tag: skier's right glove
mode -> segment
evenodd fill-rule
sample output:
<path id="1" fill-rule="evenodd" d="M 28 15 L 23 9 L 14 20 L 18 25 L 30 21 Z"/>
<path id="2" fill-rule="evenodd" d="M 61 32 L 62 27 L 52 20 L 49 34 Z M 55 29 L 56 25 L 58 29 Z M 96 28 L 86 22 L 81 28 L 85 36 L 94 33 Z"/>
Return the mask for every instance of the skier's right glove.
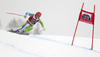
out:
<path id="1" fill-rule="evenodd" d="M 27 17 L 25 14 L 24 18 L 26 19 Z"/>

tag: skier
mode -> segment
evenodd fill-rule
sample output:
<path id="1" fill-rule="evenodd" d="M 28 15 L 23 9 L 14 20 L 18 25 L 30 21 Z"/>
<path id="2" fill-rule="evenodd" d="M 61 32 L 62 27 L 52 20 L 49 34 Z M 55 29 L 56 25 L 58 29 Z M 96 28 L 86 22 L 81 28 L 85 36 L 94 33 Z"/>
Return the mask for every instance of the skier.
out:
<path id="1" fill-rule="evenodd" d="M 37 12 L 36 14 L 32 14 L 28 12 L 27 11 L 24 17 L 25 18 L 27 18 L 27 14 L 29 16 L 28 20 L 22 25 L 21 26 L 17 28 L 11 29 L 8 31 L 17 32 L 21 34 L 27 33 L 28 32 L 34 28 L 32 26 L 36 24 L 38 21 L 40 23 L 44 31 L 45 29 L 43 23 L 40 19 L 41 15 L 41 12 Z"/>

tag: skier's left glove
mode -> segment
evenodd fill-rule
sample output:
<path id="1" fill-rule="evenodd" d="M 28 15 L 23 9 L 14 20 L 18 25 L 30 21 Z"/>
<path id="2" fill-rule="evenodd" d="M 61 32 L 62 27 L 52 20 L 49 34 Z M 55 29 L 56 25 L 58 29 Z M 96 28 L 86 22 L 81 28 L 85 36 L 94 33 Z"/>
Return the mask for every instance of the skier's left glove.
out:
<path id="1" fill-rule="evenodd" d="M 47 29 L 43 28 L 44 31 Z"/>

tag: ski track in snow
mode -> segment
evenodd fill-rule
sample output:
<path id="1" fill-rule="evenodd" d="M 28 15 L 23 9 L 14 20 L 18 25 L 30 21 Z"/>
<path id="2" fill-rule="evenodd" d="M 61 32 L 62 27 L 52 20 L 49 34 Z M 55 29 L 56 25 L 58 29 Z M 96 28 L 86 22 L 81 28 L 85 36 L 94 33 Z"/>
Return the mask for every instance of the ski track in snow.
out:
<path id="1" fill-rule="evenodd" d="M 45 40 L 57 43 L 65 45 L 70 45 L 71 47 L 71 44 L 62 42 L 55 40 L 49 39 L 42 36 L 34 35 L 29 35 L 29 36 L 37 38 L 43 40 Z M 100 51 L 92 50 L 89 48 L 81 46 L 75 45 L 72 46 L 76 47 L 81 48 L 86 50 L 93 51 L 93 52 L 100 53 Z"/>
<path id="2" fill-rule="evenodd" d="M 10 43 L 5 43 L 1 41 L 0 40 L 0 44 L 4 45 L 11 48 L 11 49 L 14 48 L 14 50 L 18 51 L 22 53 L 31 55 L 37 57 L 42 57 L 44 56 L 36 55 L 38 54 L 28 52 L 21 49 Z"/>
<path id="3" fill-rule="evenodd" d="M 39 38 L 37 39 L 45 40 L 57 43 L 66 45 L 70 45 L 70 44 L 62 42 L 55 40 L 50 39 L 43 37 L 36 35 L 29 35 L 32 37 Z"/>

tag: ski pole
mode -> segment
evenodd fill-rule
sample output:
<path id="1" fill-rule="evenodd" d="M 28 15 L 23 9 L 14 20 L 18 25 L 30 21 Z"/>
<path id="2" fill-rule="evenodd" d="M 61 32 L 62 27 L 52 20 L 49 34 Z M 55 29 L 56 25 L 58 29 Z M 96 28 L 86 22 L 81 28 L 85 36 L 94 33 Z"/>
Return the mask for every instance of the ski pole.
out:
<path id="1" fill-rule="evenodd" d="M 45 30 L 40 30 L 40 34 L 43 34 L 41 33 Z"/>
<path id="2" fill-rule="evenodd" d="M 23 15 L 18 14 L 14 13 L 11 13 L 7 12 L 7 14 L 17 15 L 20 16 L 25 16 Z"/>
<path id="3" fill-rule="evenodd" d="M 42 34 L 42 31 L 44 30 L 40 30 L 40 34 Z"/>

